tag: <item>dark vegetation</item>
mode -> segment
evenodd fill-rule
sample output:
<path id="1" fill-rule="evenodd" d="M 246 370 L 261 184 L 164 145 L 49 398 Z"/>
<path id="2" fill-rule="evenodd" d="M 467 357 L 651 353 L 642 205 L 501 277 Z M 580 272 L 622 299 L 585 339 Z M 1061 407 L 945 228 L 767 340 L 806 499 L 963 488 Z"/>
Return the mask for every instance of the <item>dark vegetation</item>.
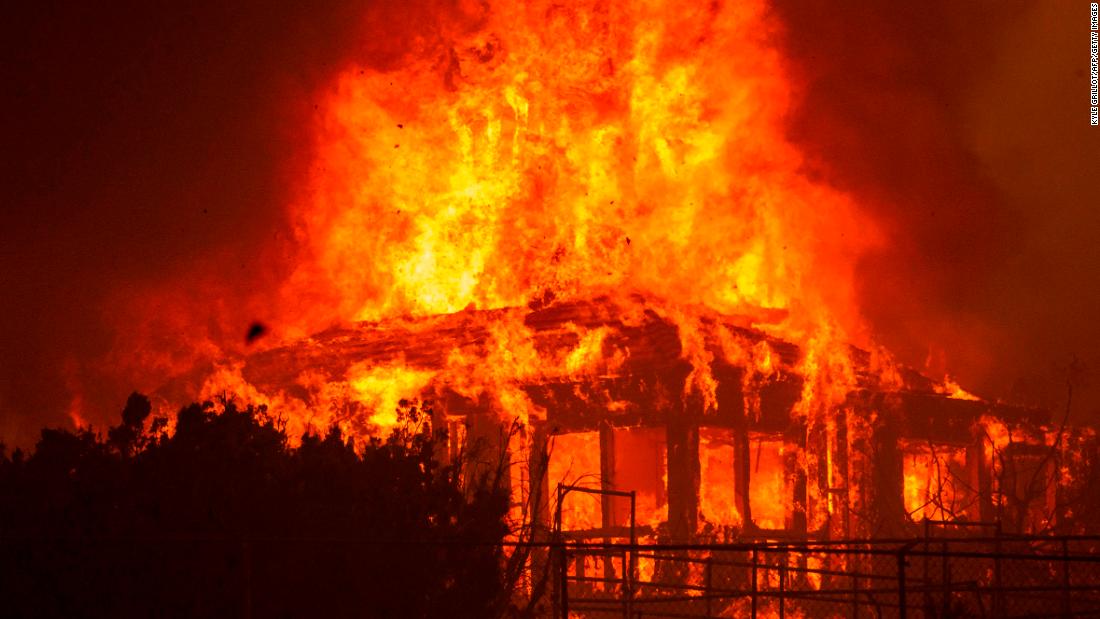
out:
<path id="1" fill-rule="evenodd" d="M 0 615 L 86 617 L 486 617 L 506 614 L 512 586 L 500 542 L 507 533 L 508 492 L 505 466 L 462 467 L 441 464 L 433 454 L 433 443 L 443 438 L 429 428 L 430 412 L 412 402 L 402 408 L 400 427 L 387 438 L 356 445 L 337 430 L 304 436 L 299 447 L 292 447 L 280 421 L 263 408 L 195 404 L 180 410 L 174 432 L 166 432 L 167 420 L 150 417 L 150 400 L 136 393 L 128 399 L 120 424 L 101 436 L 91 431 L 44 430 L 33 454 L 0 452 Z"/>

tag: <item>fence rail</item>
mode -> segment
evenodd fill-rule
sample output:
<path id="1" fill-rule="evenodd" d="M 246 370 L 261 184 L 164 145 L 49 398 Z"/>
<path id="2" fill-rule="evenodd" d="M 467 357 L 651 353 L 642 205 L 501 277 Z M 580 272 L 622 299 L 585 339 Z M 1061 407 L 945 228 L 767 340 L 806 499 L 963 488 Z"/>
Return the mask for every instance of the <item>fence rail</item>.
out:
<path id="1" fill-rule="evenodd" d="M 619 540 L 591 542 L 560 540 L 550 549 L 556 575 L 553 612 L 557 619 L 576 617 L 674 618 L 755 617 L 945 618 L 954 617 L 1069 617 L 1100 616 L 1100 537 L 949 537 L 927 526 L 925 537 L 902 540 L 847 540 L 828 542 L 771 541 L 731 544 L 648 544 Z"/>
<path id="2" fill-rule="evenodd" d="M 23 589 L 50 594 L 50 582 L 37 582 L 21 565 L 30 555 L 64 558 L 58 569 L 78 568 L 76 575 L 98 599 L 104 586 L 118 586 L 117 577 L 90 566 L 105 565 L 147 571 L 168 590 L 151 592 L 157 605 L 174 595 L 199 608 L 217 610 L 194 614 L 210 616 L 308 616 L 286 611 L 284 597 L 311 609 L 316 605 L 316 583 L 340 592 L 363 587 L 352 570 L 340 577 L 340 570 L 361 564 L 363 556 L 438 556 L 440 552 L 424 552 L 425 545 L 463 558 L 486 547 L 503 548 L 503 557 L 526 557 L 520 585 L 514 592 L 519 606 L 535 610 L 533 617 L 654 619 L 659 618 L 704 619 L 723 617 L 833 618 L 1066 617 L 1100 617 L 1100 537 L 1022 537 L 998 534 L 966 537 L 959 530 L 929 525 L 921 538 L 816 541 L 765 540 L 730 543 L 668 544 L 630 538 L 629 527 L 608 530 L 588 540 L 541 530 L 534 541 L 353 539 L 328 537 L 226 539 L 220 537 L 57 539 L 0 539 L 0 569 L 8 578 L 0 579 L 0 590 L 9 601 Z M 202 580 L 178 588 L 177 574 L 199 575 Z M 325 565 L 325 578 L 300 580 Z"/>

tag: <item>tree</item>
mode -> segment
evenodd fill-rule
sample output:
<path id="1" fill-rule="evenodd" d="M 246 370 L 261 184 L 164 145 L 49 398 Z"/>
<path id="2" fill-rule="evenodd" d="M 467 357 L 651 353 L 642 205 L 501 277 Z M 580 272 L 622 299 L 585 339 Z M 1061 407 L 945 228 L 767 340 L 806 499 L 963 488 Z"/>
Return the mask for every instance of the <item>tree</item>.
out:
<path id="1" fill-rule="evenodd" d="M 236 616 L 420 617 L 491 616 L 506 613 L 511 586 L 501 543 L 509 531 L 506 515 L 509 507 L 506 466 L 476 470 L 460 461 L 442 466 L 433 447 L 445 437 L 430 426 L 431 410 L 416 402 L 404 403 L 399 413 L 402 424 L 390 435 L 356 443 L 334 426 L 322 434 L 306 434 L 294 448 L 279 419 L 264 408 L 240 407 L 234 402 L 191 404 L 178 412 L 174 434 L 163 433 L 164 420 L 145 425 L 152 411 L 147 398 L 136 393 L 129 398 L 119 423 L 103 438 L 89 430 L 46 430 L 29 458 L 3 456 L 0 465 L 0 521 L 5 549 L 0 560 L 0 593 L 11 616 Z"/>

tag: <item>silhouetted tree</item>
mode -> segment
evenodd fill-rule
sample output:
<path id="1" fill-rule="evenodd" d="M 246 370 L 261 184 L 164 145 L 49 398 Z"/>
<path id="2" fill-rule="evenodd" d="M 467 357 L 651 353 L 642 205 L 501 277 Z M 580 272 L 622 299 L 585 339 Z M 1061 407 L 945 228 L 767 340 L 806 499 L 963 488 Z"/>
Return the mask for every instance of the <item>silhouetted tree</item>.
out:
<path id="1" fill-rule="evenodd" d="M 123 455 L 128 456 L 137 448 L 141 446 L 136 443 L 143 437 L 144 423 L 151 412 L 151 403 L 143 394 L 133 393 L 129 397 L 126 405 L 122 412 L 122 425 L 110 428 L 108 432 L 108 443 Z"/>
<path id="2" fill-rule="evenodd" d="M 44 430 L 32 455 L 0 451 L 0 594 L 6 616 L 126 617 L 143 616 L 368 617 L 484 617 L 506 613 L 509 584 L 500 543 L 509 532 L 505 517 L 510 503 L 504 469 L 470 472 L 459 462 L 441 466 L 433 448 L 443 437 L 429 426 L 431 411 L 414 402 L 402 405 L 399 427 L 387 436 L 357 444 L 335 427 L 302 437 L 300 446 L 292 447 L 280 420 L 263 408 L 240 408 L 233 402 L 193 404 L 178 412 L 174 433 L 164 433 L 165 419 L 148 420 L 152 410 L 147 398 L 135 393 L 128 400 L 120 422 L 102 438 L 90 430 Z"/>

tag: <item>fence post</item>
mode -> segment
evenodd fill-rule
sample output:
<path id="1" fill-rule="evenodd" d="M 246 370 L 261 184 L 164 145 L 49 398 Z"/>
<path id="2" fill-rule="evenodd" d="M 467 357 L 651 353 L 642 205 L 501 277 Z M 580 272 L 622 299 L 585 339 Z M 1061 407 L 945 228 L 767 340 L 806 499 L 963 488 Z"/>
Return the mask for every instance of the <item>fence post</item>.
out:
<path id="1" fill-rule="evenodd" d="M 858 594 L 859 596 L 859 580 L 856 574 L 858 569 L 853 569 L 851 581 L 853 594 L 851 600 L 852 603 L 851 608 L 851 615 L 852 619 L 858 619 L 859 615 Z M 854 558 L 854 554 L 850 559 L 850 561 Z M 874 572 L 873 567 L 870 571 Z"/>
<path id="2" fill-rule="evenodd" d="M 628 618 L 633 612 L 633 603 L 635 595 L 636 563 L 637 544 L 636 529 L 636 491 L 632 490 L 630 493 L 630 543 L 628 573 L 626 576 L 627 580 L 627 612 Z"/>
<path id="3" fill-rule="evenodd" d="M 706 615 L 710 618 L 713 614 L 711 589 L 712 591 L 712 581 L 713 557 L 708 555 L 705 565 L 704 584 L 705 605 Z"/>
<path id="4" fill-rule="evenodd" d="M 756 619 L 757 615 L 757 570 L 758 552 L 755 544 L 752 550 L 751 581 L 751 615 L 752 619 Z"/>
<path id="5" fill-rule="evenodd" d="M 1062 538 L 1062 553 L 1063 589 L 1062 595 L 1063 609 L 1063 614 L 1067 617 L 1072 617 L 1070 589 L 1069 555 L 1068 550 L 1068 539 Z"/>
<path id="6" fill-rule="evenodd" d="M 1001 557 L 1002 553 L 1002 546 L 1001 542 L 1002 530 L 1001 521 L 998 519 L 995 524 L 994 535 L 995 535 L 994 548 L 994 591 L 992 604 L 993 608 L 993 616 L 1003 616 L 1004 612 Z"/>
<path id="7" fill-rule="evenodd" d="M 560 597 L 561 619 L 568 619 L 569 615 L 568 602 L 568 567 L 569 559 L 567 551 L 567 546 L 564 539 L 561 539 L 561 546 Z"/>
<path id="8" fill-rule="evenodd" d="M 786 551 L 780 555 L 779 576 L 779 619 L 785 619 L 785 588 L 786 570 L 788 557 Z"/>
<path id="9" fill-rule="evenodd" d="M 926 609 L 930 609 L 934 608 L 932 596 L 930 564 L 930 521 L 926 515 L 923 520 L 924 539 L 923 550 L 923 574 L 924 604 Z"/>
<path id="10" fill-rule="evenodd" d="M 907 546 L 902 546 L 899 550 L 897 556 L 898 599 L 899 603 L 899 619 L 906 619 L 907 611 L 906 578 L 906 558 Z"/>
<path id="11" fill-rule="evenodd" d="M 951 574 L 948 553 L 947 542 L 945 539 L 941 546 L 941 566 L 942 612 L 944 617 L 950 616 L 951 586 Z"/>
<path id="12" fill-rule="evenodd" d="M 633 596 L 629 588 L 631 585 L 627 571 L 629 567 L 629 554 L 630 550 L 623 550 L 620 557 L 620 565 L 623 571 L 622 583 L 623 601 L 623 617 L 626 619 L 632 619 L 634 615 L 632 607 L 632 602 Z M 610 549 L 607 550 L 610 554 Z"/>
<path id="13" fill-rule="evenodd" d="M 554 589 L 553 604 L 553 616 L 559 619 L 564 619 L 568 617 L 567 587 L 568 567 L 568 560 L 564 538 L 562 534 L 562 503 L 565 492 L 563 484 L 559 482 L 557 488 L 557 499 L 554 516 L 552 541 L 556 544 L 556 549 L 551 550 L 552 554 L 558 561 L 558 570 L 557 585 Z"/>

